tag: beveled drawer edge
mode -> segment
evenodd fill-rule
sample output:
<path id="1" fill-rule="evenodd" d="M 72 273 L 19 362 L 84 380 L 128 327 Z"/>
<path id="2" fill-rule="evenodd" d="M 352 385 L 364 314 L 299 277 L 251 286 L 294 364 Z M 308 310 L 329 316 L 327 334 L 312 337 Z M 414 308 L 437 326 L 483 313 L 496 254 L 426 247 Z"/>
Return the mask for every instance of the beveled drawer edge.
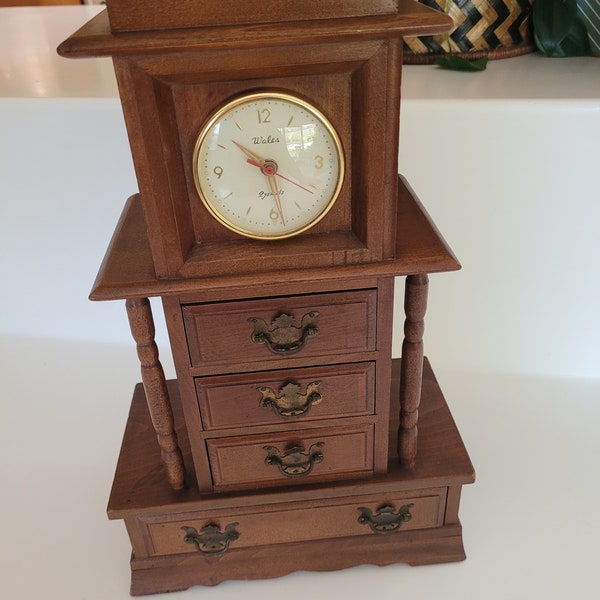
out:
<path id="1" fill-rule="evenodd" d="M 239 357 L 225 356 L 219 358 L 201 359 L 200 340 L 195 319 L 200 317 L 221 316 L 225 314 L 239 314 L 246 313 L 250 315 L 249 311 L 281 314 L 281 310 L 292 312 L 300 310 L 315 311 L 320 307 L 343 306 L 358 304 L 365 304 L 365 309 L 367 333 L 365 347 L 357 348 L 347 351 L 355 353 L 376 352 L 376 321 L 378 288 L 367 288 L 341 292 L 329 292 L 317 294 L 302 294 L 286 296 L 267 297 L 249 300 L 242 299 L 229 301 L 188 304 L 181 304 L 181 314 L 188 346 L 190 365 L 194 369 L 228 364 L 232 360 L 239 361 Z M 278 356 L 265 350 L 265 355 L 248 360 L 248 364 L 270 362 L 293 357 L 285 354 Z M 310 352 L 299 352 L 302 357 L 312 359 L 340 354 L 343 350 L 338 348 L 328 351 Z M 259 368 L 243 368 L 242 371 L 262 370 Z M 281 300 L 281 304 L 275 304 L 275 300 Z M 249 340 L 253 337 L 249 331 Z M 310 344 L 306 347 L 310 350 Z"/>
<path id="2" fill-rule="evenodd" d="M 185 547 L 186 552 L 164 554 L 157 551 L 153 533 L 153 526 L 158 525 L 181 524 L 182 528 L 186 524 L 196 525 L 214 523 L 223 529 L 230 523 L 240 523 L 240 539 L 243 535 L 244 519 L 263 514 L 267 523 L 270 514 L 282 515 L 306 508 L 305 504 L 301 502 L 282 503 L 276 510 L 257 510 L 256 505 L 240 508 L 220 509 L 151 516 L 141 516 L 136 519 L 140 534 L 144 540 L 147 557 L 193 554 L 195 550 L 193 546 Z M 333 508 L 346 509 L 356 509 L 355 515 L 357 522 L 361 513 L 359 509 L 364 506 L 371 507 L 374 513 L 382 507 L 392 503 L 397 510 L 413 501 L 418 502 L 436 499 L 433 515 L 434 523 L 425 527 L 401 529 L 398 533 L 419 531 L 443 526 L 447 493 L 447 487 L 411 491 L 413 493 L 390 493 L 385 496 L 378 494 L 359 495 L 354 498 L 347 497 L 348 502 L 342 502 L 342 498 L 330 498 L 311 503 L 309 510 L 314 511 Z M 244 540 L 240 549 L 254 547 L 248 540 Z M 290 543 L 290 540 L 275 541 L 270 540 L 268 545 Z M 366 527 L 363 535 L 369 535 L 373 533 Z M 308 541 L 320 539 L 316 537 L 303 540 Z M 352 511 L 352 517 L 348 516 L 353 523 L 354 511 Z M 182 541 L 185 533 L 181 531 Z M 340 538 L 349 536 L 340 534 Z M 261 544 L 255 547 L 267 545 Z"/>
<path id="3" fill-rule="evenodd" d="M 374 422 L 370 419 L 360 423 L 361 419 L 352 419 L 351 422 L 337 427 L 309 428 L 293 431 L 285 430 L 275 433 L 270 432 L 251 436 L 245 435 L 207 439 L 207 447 L 215 490 L 251 489 L 262 486 L 276 486 L 313 483 L 340 478 L 368 476 L 374 474 Z M 325 457 L 315 470 L 302 479 L 288 479 L 282 475 L 278 476 L 275 467 L 265 465 L 268 447 L 272 447 L 283 453 L 289 448 L 300 445 L 306 453 L 317 443 L 329 448 L 333 445 L 348 445 L 350 437 L 358 437 L 362 440 L 363 450 L 361 457 L 362 462 L 343 466 L 327 461 L 327 449 L 322 450 Z M 251 479 L 242 479 L 238 476 L 234 479 L 225 475 L 220 461 L 224 458 L 224 453 L 239 453 L 244 451 L 258 453 L 261 446 L 264 452 L 260 451 L 260 460 L 252 464 L 263 470 L 264 478 L 254 472 Z M 231 465 L 231 458 L 224 460 L 223 465 Z M 317 468 L 322 464 L 326 464 L 326 469 Z M 332 464 L 336 466 L 331 470 Z"/>
<path id="4" fill-rule="evenodd" d="M 302 366 L 289 368 L 272 369 L 247 373 L 223 374 L 201 377 L 194 377 L 194 385 L 204 431 L 222 431 L 248 426 L 248 422 L 242 419 L 238 422 L 218 422 L 211 412 L 216 400 L 210 400 L 210 391 L 215 388 L 240 387 L 253 379 L 252 385 L 256 390 L 256 407 L 263 411 L 261 420 L 252 420 L 252 427 L 266 427 L 313 422 L 323 419 L 332 419 L 337 413 L 342 419 L 375 415 L 376 370 L 378 365 L 375 360 L 334 364 L 324 364 L 313 367 Z M 311 406 L 302 414 L 292 417 L 277 416 L 276 411 L 261 405 L 261 389 L 270 390 L 258 384 L 277 379 L 283 384 L 304 380 L 304 391 L 300 385 L 298 395 L 303 391 L 308 392 L 309 380 L 322 385 L 322 380 L 341 377 L 364 377 L 364 407 L 360 410 L 339 413 L 330 411 L 324 415 L 315 416 Z M 275 394 L 283 395 L 281 386 L 271 391 Z M 326 397 L 318 401 L 327 401 Z"/>

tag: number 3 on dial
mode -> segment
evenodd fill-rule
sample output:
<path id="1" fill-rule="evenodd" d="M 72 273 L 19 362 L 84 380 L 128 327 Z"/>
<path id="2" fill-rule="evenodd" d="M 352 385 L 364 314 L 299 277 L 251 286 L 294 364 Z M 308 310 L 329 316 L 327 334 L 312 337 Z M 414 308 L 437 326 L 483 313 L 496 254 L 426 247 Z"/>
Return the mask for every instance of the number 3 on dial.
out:
<path id="1" fill-rule="evenodd" d="M 293 236 L 307 230 L 321 220 L 331 208 L 339 195 L 344 175 L 344 154 L 339 136 L 327 118 L 311 104 L 292 95 L 273 92 L 249 93 L 227 103 L 212 114 L 200 131 L 196 141 L 193 159 L 193 171 L 197 190 L 204 205 L 212 216 L 227 228 L 247 237 L 273 240 Z"/>

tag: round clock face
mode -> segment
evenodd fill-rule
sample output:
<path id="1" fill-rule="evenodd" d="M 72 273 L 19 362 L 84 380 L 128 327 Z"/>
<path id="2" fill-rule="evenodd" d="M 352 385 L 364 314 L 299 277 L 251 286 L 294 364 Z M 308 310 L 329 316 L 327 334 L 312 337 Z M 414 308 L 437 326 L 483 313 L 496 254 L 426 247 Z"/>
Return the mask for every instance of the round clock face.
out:
<path id="1" fill-rule="evenodd" d="M 261 239 L 278 239 L 296 235 L 310 228 L 323 218 L 334 203 L 341 188 L 344 171 L 343 151 L 338 135 L 327 119 L 310 104 L 291 95 L 272 92 L 260 92 L 246 95 L 229 102 L 210 117 L 198 136 L 194 152 L 193 169 L 197 190 L 205 206 L 216 219 L 229 229 L 246 236 Z"/>

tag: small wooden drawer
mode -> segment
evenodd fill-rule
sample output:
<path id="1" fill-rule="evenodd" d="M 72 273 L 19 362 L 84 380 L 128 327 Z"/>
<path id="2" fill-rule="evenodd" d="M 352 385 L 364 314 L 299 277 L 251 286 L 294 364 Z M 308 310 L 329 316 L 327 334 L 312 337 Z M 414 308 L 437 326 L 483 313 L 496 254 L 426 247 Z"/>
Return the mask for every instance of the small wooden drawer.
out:
<path id="1" fill-rule="evenodd" d="M 414 492 L 409 495 L 397 492 L 373 495 L 311 500 L 280 505 L 208 511 L 159 517 L 141 517 L 139 521 L 149 556 L 170 555 L 189 553 L 199 553 L 207 557 L 216 556 L 239 549 L 323 539 L 336 539 L 345 537 L 380 536 L 399 536 L 402 532 L 438 527 L 443 524 L 446 488 L 433 488 Z"/>
<path id="2" fill-rule="evenodd" d="M 370 415 L 374 410 L 375 363 L 366 362 L 300 369 L 262 372 L 238 375 L 204 377 L 195 379 L 199 405 L 204 429 L 209 430 L 246 426 L 271 425 L 338 417 Z"/>
<path id="3" fill-rule="evenodd" d="M 206 441 L 215 490 L 242 489 L 270 486 L 292 485 L 302 483 L 314 483 L 326 480 L 370 476 L 374 470 L 373 447 L 373 424 L 368 422 L 345 426 L 258 435 L 214 438 Z"/>
<path id="4" fill-rule="evenodd" d="M 185 305 L 182 310 L 192 366 L 222 365 L 228 369 L 235 367 L 240 371 L 265 368 L 265 362 L 296 355 L 303 357 L 338 356 L 346 354 L 370 352 L 376 350 L 376 289 L 334 293 L 272 298 L 261 300 Z"/>

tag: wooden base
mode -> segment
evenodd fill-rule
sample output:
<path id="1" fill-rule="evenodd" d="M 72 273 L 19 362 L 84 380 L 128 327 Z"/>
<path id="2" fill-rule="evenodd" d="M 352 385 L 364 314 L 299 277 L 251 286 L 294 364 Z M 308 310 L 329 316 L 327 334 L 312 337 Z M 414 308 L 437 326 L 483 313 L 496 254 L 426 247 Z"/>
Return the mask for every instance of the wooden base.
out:
<path id="1" fill-rule="evenodd" d="M 131 560 L 132 579 L 130 592 L 133 596 L 185 590 L 194 585 L 213 586 L 230 579 L 265 579 L 283 576 L 296 571 L 334 571 L 365 564 L 383 566 L 399 563 L 406 563 L 412 566 L 463 561 L 465 557 L 460 524 L 441 528 L 396 534 L 388 537 L 374 536 L 367 541 L 358 542 L 352 537 L 336 540 L 324 540 L 307 543 L 286 544 L 283 550 L 280 546 L 266 547 L 232 552 L 217 559 L 209 559 L 194 555 L 187 555 L 178 559 Z"/>
<path id="2" fill-rule="evenodd" d="M 136 386 L 108 508 L 109 518 L 124 518 L 133 547 L 131 594 L 138 595 L 182 590 L 194 585 L 214 585 L 229 579 L 262 579 L 282 576 L 298 570 L 329 571 L 365 564 L 387 565 L 398 562 L 413 565 L 459 561 L 465 558 L 458 512 L 462 485 L 475 481 L 472 465 L 430 366 L 425 359 L 419 423 L 419 448 L 414 469 L 399 467 L 395 439 L 398 429 L 398 404 L 393 405 L 390 432 L 390 462 L 387 474 L 354 481 L 307 485 L 288 489 L 258 489 L 241 492 L 203 495 L 198 492 L 194 481 L 188 480 L 185 490 L 173 491 L 165 479 L 159 451 L 148 413 L 142 386 Z M 216 524 L 221 530 L 233 521 L 239 528 L 239 538 L 221 555 L 199 554 L 192 545 L 183 541 L 182 525 Z M 357 520 L 359 507 L 371 505 L 373 512 L 384 505 L 411 505 L 412 518 L 392 533 L 375 534 Z M 176 383 L 169 382 L 174 415 L 185 463 L 191 460 L 182 424 Z M 398 398 L 400 361 L 394 361 L 393 398 Z M 339 530 L 335 522 L 339 515 Z"/>

